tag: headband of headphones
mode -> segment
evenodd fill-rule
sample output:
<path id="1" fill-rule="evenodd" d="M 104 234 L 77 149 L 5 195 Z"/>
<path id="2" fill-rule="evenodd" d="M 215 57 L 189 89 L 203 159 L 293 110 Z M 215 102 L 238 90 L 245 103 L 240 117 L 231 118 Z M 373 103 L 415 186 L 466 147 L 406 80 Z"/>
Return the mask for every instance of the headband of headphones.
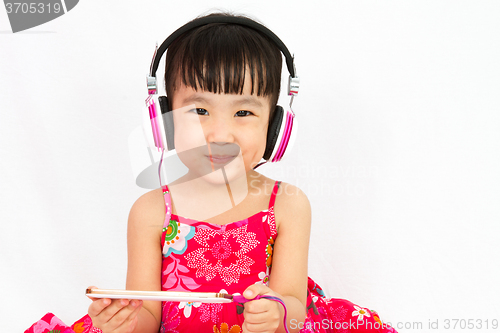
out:
<path id="1" fill-rule="evenodd" d="M 297 77 L 293 58 L 286 46 L 273 32 L 266 27 L 250 19 L 242 17 L 237 17 L 221 15 L 212 15 L 193 20 L 182 26 L 172 33 L 160 46 L 156 51 L 150 68 L 150 72 L 148 78 L 148 90 L 149 94 L 155 94 L 157 91 L 157 83 L 156 74 L 159 64 L 161 58 L 173 41 L 186 32 L 195 28 L 213 23 L 218 23 L 235 24 L 249 27 L 260 32 L 269 38 L 279 49 L 285 57 L 287 68 L 289 72 L 288 95 L 294 96 L 298 94 L 299 86 L 299 78 Z"/>

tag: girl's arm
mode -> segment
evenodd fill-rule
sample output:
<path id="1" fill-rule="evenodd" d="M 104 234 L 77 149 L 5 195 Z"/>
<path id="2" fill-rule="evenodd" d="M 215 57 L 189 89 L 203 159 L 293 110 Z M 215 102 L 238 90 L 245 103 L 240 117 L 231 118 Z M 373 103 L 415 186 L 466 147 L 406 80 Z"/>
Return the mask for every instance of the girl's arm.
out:
<path id="1" fill-rule="evenodd" d="M 161 266 L 162 258 L 160 241 L 162 228 L 165 216 L 164 200 L 161 190 L 153 190 L 143 195 L 136 201 L 132 207 L 129 215 L 127 236 L 128 262 L 126 289 L 133 290 L 157 291 L 161 289 Z M 161 321 L 161 302 L 157 301 L 143 301 L 143 305 L 138 315 L 138 322 L 133 332 L 140 333 L 158 333 Z"/>
<path id="2" fill-rule="evenodd" d="M 269 282 L 269 288 L 261 285 L 250 286 L 243 295 L 252 300 L 257 294 L 267 294 L 279 297 L 284 301 L 287 311 L 287 325 L 290 332 L 298 332 L 303 325 L 306 314 L 307 282 L 307 265 L 311 218 L 311 211 L 309 202 L 305 194 L 296 187 L 282 182 L 275 203 L 275 215 L 278 232 L 273 251 L 272 266 Z M 246 331 L 255 331 L 268 330 L 263 325 L 258 324 L 263 312 L 280 315 L 279 326 L 276 332 L 285 332 L 283 325 L 283 318 L 284 312 L 280 304 L 267 300 L 259 300 L 244 304 L 247 315 L 245 321 L 253 314 L 252 321 L 256 324 L 244 324 Z M 265 320 L 272 320 L 275 324 L 277 318 L 273 316 Z M 249 288 L 253 295 L 248 295 Z"/>
<path id="3" fill-rule="evenodd" d="M 299 330 L 290 330 L 290 323 L 293 318 L 297 324 L 304 323 L 306 313 L 308 254 L 311 223 L 311 208 L 308 198 L 298 187 L 285 183 L 281 183 L 282 188 L 276 198 L 275 207 L 275 215 L 278 234 L 274 244 L 272 266 L 269 283 L 269 287 L 282 296 L 288 310 L 287 322 L 290 332 Z M 285 332 L 281 324 L 277 332 Z"/>

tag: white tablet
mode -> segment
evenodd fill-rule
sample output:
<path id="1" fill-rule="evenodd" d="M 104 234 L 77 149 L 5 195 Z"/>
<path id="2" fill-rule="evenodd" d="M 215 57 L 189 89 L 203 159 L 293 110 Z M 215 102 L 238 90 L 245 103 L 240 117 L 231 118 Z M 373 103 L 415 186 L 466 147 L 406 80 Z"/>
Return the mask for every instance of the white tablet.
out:
<path id="1" fill-rule="evenodd" d="M 86 289 L 86 295 L 95 298 L 126 299 L 152 300 L 157 301 L 167 301 L 190 302 L 215 303 L 228 303 L 232 302 L 232 295 L 221 293 L 191 292 L 154 291 L 144 291 L 122 290 L 98 289 Z"/>

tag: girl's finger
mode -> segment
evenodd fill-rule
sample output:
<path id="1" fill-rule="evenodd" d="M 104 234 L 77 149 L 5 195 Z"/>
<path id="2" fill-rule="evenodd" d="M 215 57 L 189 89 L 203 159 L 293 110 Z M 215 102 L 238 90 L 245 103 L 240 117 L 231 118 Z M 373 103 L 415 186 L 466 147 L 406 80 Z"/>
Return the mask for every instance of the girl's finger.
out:
<path id="1" fill-rule="evenodd" d="M 97 316 L 111 304 L 111 300 L 106 298 L 103 299 L 95 298 L 91 300 L 94 302 L 89 306 L 89 308 L 88 313 L 90 317 L 95 317 Z"/>
<path id="2" fill-rule="evenodd" d="M 97 318 L 99 322 L 104 324 L 105 323 L 111 322 L 118 312 L 129 304 L 129 301 L 125 299 L 113 299 L 115 300 L 110 300 L 111 304 L 104 308 L 97 316 Z M 118 326 L 115 322 L 111 325 Z M 103 301 L 105 300 L 107 299 L 103 299 Z"/>
<path id="3" fill-rule="evenodd" d="M 243 332 L 275 332 L 275 331 L 279 326 L 279 322 L 278 324 L 262 323 L 256 324 L 248 323 L 245 321 L 243 325 Z"/>
<path id="4" fill-rule="evenodd" d="M 115 332 L 132 332 L 125 323 L 126 323 L 130 314 L 134 312 L 138 306 L 138 302 L 137 302 L 135 307 L 131 301 L 127 306 L 122 308 L 117 312 L 103 325 L 102 329 L 106 331 Z"/>
<path id="5" fill-rule="evenodd" d="M 260 299 L 256 300 L 250 301 L 244 304 L 244 310 L 245 312 L 254 314 L 261 313 L 269 311 L 271 303 L 268 302 L 274 302 L 264 299 Z"/>
<path id="6" fill-rule="evenodd" d="M 256 297 L 258 295 L 271 294 L 272 290 L 268 287 L 264 285 L 257 284 L 253 284 L 246 288 L 247 289 L 243 292 L 243 296 L 248 299 L 252 299 Z"/>
<path id="7" fill-rule="evenodd" d="M 136 323 L 137 325 L 137 316 L 142 307 L 143 302 L 139 300 L 135 300 L 130 303 L 128 307 L 121 310 L 122 311 L 125 313 L 131 311 L 125 319 L 117 329 L 120 333 L 122 331 L 125 332 L 130 332 L 134 330 Z M 134 302 L 137 305 L 133 306 Z"/>
<path id="8" fill-rule="evenodd" d="M 244 317 L 246 322 L 249 323 L 254 324 L 265 323 L 269 321 L 270 319 L 270 314 L 267 312 L 259 313 L 253 314 L 255 313 L 248 313 L 244 312 Z"/>

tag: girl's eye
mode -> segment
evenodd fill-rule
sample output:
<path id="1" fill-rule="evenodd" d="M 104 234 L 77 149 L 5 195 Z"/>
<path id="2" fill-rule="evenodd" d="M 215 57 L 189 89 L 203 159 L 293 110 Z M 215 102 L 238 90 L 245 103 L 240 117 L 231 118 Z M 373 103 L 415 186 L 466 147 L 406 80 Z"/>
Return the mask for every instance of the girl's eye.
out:
<path id="1" fill-rule="evenodd" d="M 208 111 L 205 109 L 201 108 L 198 108 L 190 110 L 191 112 L 195 112 L 199 115 L 208 115 Z"/>
<path id="2" fill-rule="evenodd" d="M 243 117 L 251 115 L 253 115 L 253 113 L 249 111 L 241 110 L 237 112 L 236 112 L 235 116 L 238 117 Z"/>

